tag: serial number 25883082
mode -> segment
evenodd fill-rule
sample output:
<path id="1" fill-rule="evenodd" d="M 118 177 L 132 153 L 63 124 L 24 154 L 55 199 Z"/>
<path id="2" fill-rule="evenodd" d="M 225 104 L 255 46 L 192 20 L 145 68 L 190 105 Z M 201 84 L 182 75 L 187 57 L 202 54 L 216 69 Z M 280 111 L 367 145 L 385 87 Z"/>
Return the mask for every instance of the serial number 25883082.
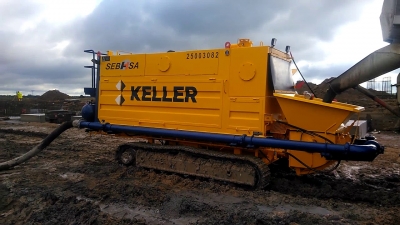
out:
<path id="1" fill-rule="evenodd" d="M 199 59 L 214 58 L 218 58 L 219 54 L 219 52 L 195 52 L 193 53 L 187 53 L 186 55 L 186 59 Z"/>

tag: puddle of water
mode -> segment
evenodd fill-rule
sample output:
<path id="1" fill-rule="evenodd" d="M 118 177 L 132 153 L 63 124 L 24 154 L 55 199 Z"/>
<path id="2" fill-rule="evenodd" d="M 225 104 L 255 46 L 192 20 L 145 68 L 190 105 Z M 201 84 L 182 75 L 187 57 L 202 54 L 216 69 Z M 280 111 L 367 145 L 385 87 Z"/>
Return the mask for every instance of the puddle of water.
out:
<path id="1" fill-rule="evenodd" d="M 92 202 L 97 205 L 98 205 L 101 211 L 117 218 L 124 219 L 131 219 L 142 220 L 149 224 L 174 224 L 178 225 L 183 224 L 195 223 L 201 219 L 197 217 L 181 217 L 178 215 L 174 216 L 170 216 L 175 218 L 164 218 L 169 215 L 164 215 L 159 209 L 138 205 L 134 206 L 118 203 L 105 204 L 82 197 L 77 197 L 78 200 L 83 200 Z M 298 211 L 322 216 L 337 215 L 338 213 L 319 206 L 307 206 L 292 204 L 284 204 L 275 206 L 259 205 L 257 206 L 259 213 L 289 213 L 294 210 Z M 216 204 L 220 206 L 224 204 L 228 204 L 230 205 L 240 203 L 245 203 L 245 199 L 237 197 L 220 195 L 216 194 L 205 197 L 200 195 L 194 197 L 194 194 L 185 193 L 185 197 L 192 196 L 192 200 L 202 202 L 206 204 L 214 205 Z"/>
<path id="2" fill-rule="evenodd" d="M 20 121 L 20 117 L 7 117 L 10 119 L 2 120 L 0 118 L 0 121 L 5 123 L 12 124 L 19 124 L 24 122 Z"/>
<path id="3" fill-rule="evenodd" d="M 359 179 L 356 177 L 359 173 L 359 170 L 363 167 L 359 166 L 355 166 L 343 165 L 340 169 L 341 172 L 343 173 L 344 177 L 355 181 Z"/>
<path id="4" fill-rule="evenodd" d="M 151 207 L 137 206 L 132 208 L 125 204 L 100 204 L 99 201 L 95 201 L 89 198 L 84 197 L 80 196 L 77 196 L 76 199 L 94 203 L 94 204 L 99 206 L 100 210 L 105 213 L 109 214 L 114 217 L 121 218 L 130 219 L 145 220 L 149 224 L 163 224 L 170 225 L 168 224 L 181 225 L 185 225 L 190 223 L 194 223 L 199 220 L 199 218 L 193 217 L 183 217 L 171 219 L 167 220 L 161 216 L 159 209 L 149 208 Z"/>
<path id="5" fill-rule="evenodd" d="M 76 173 L 69 173 L 69 172 L 64 174 L 60 174 L 58 175 L 62 177 L 62 178 L 70 180 L 74 182 L 78 182 L 82 180 L 83 180 L 84 176 L 84 174 Z"/>
<path id="6" fill-rule="evenodd" d="M 10 173 L 0 174 L 0 177 L 4 178 L 7 177 L 20 174 L 20 172 L 12 172 L 14 173 Z"/>
<path id="7" fill-rule="evenodd" d="M 110 204 L 106 205 L 104 204 L 100 204 L 100 210 L 111 215 L 115 217 L 121 218 L 132 219 L 144 220 L 150 224 L 169 224 L 184 225 L 190 223 L 196 222 L 199 218 L 189 217 L 182 217 L 174 219 L 168 220 L 164 219 L 160 214 L 158 209 L 153 209 L 151 208 L 138 206 L 134 208 L 131 208 L 126 205 L 120 204 Z"/>
<path id="8" fill-rule="evenodd" d="M 84 200 L 88 202 L 94 202 L 97 204 L 97 200 L 96 202 L 94 200 L 80 196 L 77 196 L 76 199 L 79 200 Z"/>
<path id="9" fill-rule="evenodd" d="M 328 210 L 328 209 L 316 206 L 305 206 L 295 205 L 291 205 L 283 204 L 285 205 L 280 205 L 275 207 L 265 206 L 259 205 L 261 206 L 257 206 L 260 211 L 269 213 L 274 212 L 284 212 L 286 213 L 291 211 L 292 210 L 296 210 L 302 212 L 308 213 L 325 216 L 329 215 L 333 215 L 337 214 L 336 212 Z"/>
<path id="10" fill-rule="evenodd" d="M 207 197 L 200 195 L 202 194 L 196 195 L 195 193 L 189 192 L 180 192 L 180 195 L 183 196 L 193 198 L 198 201 L 206 204 L 210 204 L 211 205 L 216 203 L 223 204 L 235 204 L 242 203 L 246 200 L 245 199 L 238 197 L 220 194 L 215 193 L 211 193 L 207 195 Z"/>

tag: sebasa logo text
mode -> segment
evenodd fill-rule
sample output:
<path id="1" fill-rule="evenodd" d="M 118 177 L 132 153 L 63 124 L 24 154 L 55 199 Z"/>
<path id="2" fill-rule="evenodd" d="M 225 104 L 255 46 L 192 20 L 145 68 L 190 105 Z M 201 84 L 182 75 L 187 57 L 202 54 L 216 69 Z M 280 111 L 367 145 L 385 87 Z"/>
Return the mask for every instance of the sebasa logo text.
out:
<path id="1" fill-rule="evenodd" d="M 125 60 L 125 61 L 118 63 L 107 63 L 106 66 L 106 70 L 123 70 L 134 69 L 138 69 L 139 67 L 139 62 L 132 62 L 128 60 Z"/>

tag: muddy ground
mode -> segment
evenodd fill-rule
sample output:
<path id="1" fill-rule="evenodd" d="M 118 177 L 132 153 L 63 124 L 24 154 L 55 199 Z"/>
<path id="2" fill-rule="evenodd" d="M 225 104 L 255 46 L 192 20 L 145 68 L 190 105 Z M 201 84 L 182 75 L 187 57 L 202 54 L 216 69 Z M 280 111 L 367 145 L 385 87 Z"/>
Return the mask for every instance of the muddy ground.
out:
<path id="1" fill-rule="evenodd" d="M 373 162 L 343 162 L 334 173 L 296 177 L 293 173 L 272 168 L 273 174 L 272 182 L 267 190 L 259 191 L 246 190 L 225 184 L 144 170 L 119 166 L 114 160 L 114 148 L 126 140 L 107 136 L 90 136 L 82 130 L 70 129 L 64 133 L 40 154 L 27 162 L 10 170 L 0 172 L 0 224 L 234 224 L 398 224 L 400 220 L 400 178 L 399 171 L 400 135 L 393 132 L 384 132 L 375 135 L 379 141 L 386 145 L 386 152 Z M 23 123 L 12 121 L 0 121 L 0 163 L 26 152 L 38 143 L 58 125 L 50 124 Z"/>

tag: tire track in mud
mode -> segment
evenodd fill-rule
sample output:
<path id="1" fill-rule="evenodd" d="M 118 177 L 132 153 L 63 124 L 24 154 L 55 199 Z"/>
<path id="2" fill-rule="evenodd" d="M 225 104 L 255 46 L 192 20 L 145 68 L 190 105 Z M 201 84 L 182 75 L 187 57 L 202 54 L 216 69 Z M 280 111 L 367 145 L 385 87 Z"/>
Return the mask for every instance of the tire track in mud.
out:
<path id="1" fill-rule="evenodd" d="M 196 179 L 190 179 L 180 176 L 140 169 L 121 167 L 114 162 L 112 150 L 97 149 L 90 143 L 95 142 L 97 146 L 106 144 L 112 139 L 104 136 L 100 139 L 90 140 L 84 143 L 75 143 L 73 137 L 61 137 L 51 146 L 50 153 L 29 164 L 35 166 L 35 170 L 30 171 L 28 167 L 16 169 L 23 176 L 9 181 L 6 186 L 0 184 L 0 197 L 7 196 L 5 201 L 0 203 L 0 224 L 32 224 L 36 223 L 49 224 L 63 223 L 94 224 L 248 224 L 354 224 L 358 221 L 369 221 L 357 208 L 350 212 L 345 211 L 347 206 L 345 202 L 366 205 L 377 212 L 372 219 L 384 216 L 379 224 L 390 224 L 400 219 L 396 214 L 397 209 L 393 208 L 399 205 L 399 180 L 395 175 L 375 178 L 359 177 L 360 181 L 356 182 L 343 176 L 325 175 L 320 174 L 298 177 L 292 171 L 272 169 L 271 184 L 266 191 L 252 192 L 215 182 Z M 38 164 L 48 161 L 49 159 L 59 161 L 55 168 L 49 172 Z M 9 141 L 9 149 L 27 148 L 31 145 Z M 336 212 L 330 204 L 332 200 L 337 200 Z M 36 138 L 35 134 L 28 131 L 26 136 Z M 15 135 L 24 135 L 25 131 L 15 132 Z M 74 166 L 73 161 L 81 161 Z M 93 156 L 91 151 L 99 153 Z M 0 159 L 5 154 L 0 152 Z"/>
<path id="2" fill-rule="evenodd" d="M 398 178 L 391 179 L 388 177 L 384 177 L 374 180 L 375 185 L 373 187 L 367 183 L 371 183 L 369 179 L 360 179 L 358 182 L 350 179 L 342 178 L 337 179 L 333 176 L 325 175 L 309 175 L 305 177 L 298 177 L 295 175 L 290 174 L 278 175 L 274 174 L 274 176 L 279 176 L 271 179 L 271 184 L 268 189 L 281 193 L 296 196 L 300 196 L 308 198 L 316 198 L 324 200 L 329 199 L 337 199 L 341 201 L 356 203 L 366 203 L 374 205 L 389 206 L 400 206 L 400 194 L 396 194 L 400 192 L 400 184 Z M 386 187 L 392 187 L 389 189 Z"/>
<path id="3" fill-rule="evenodd" d="M 324 174 L 318 174 L 306 175 L 301 177 L 297 176 L 291 171 L 284 167 L 286 162 L 283 162 L 276 166 L 272 164 L 271 169 L 272 177 L 271 182 L 267 190 L 295 196 L 299 195 L 303 197 L 310 198 L 328 199 L 333 198 L 351 202 L 363 202 L 371 204 L 388 205 L 386 206 L 400 205 L 400 195 L 394 194 L 400 192 L 400 176 L 395 174 L 391 175 L 386 175 L 374 178 L 365 177 L 361 178 L 356 181 L 346 178 L 342 175 L 339 179 L 332 174 L 328 175 Z M 48 135 L 42 132 L 36 132 L 11 129 L 0 129 L 0 134 L 2 133 L 29 136 L 30 137 L 38 137 L 42 138 Z M 76 151 L 83 151 L 78 148 L 85 145 L 73 146 L 70 140 L 62 140 L 66 138 L 60 137 L 57 146 L 47 147 L 50 149 L 60 149 L 59 146 L 62 146 L 61 150 Z M 102 170 L 107 163 L 113 164 L 113 158 L 100 162 L 98 167 L 92 164 L 92 168 L 81 168 L 80 171 L 71 171 L 85 174 L 88 173 L 94 175 Z M 22 145 L 27 149 L 35 145 L 29 144 Z M 8 141 L 9 149 L 14 145 Z M 144 172 L 149 171 L 144 168 Z M 341 175 L 339 170 L 339 175 Z"/>
<path id="4" fill-rule="evenodd" d="M 28 131 L 27 131 L 15 129 L 8 128 L 10 129 L 4 129 L 0 128 L 0 135 L 9 134 L 17 135 L 21 135 L 31 137 L 36 137 L 43 138 L 47 137 L 49 133 L 40 132 Z"/>
<path id="5" fill-rule="evenodd" d="M 65 192 L 61 193 L 55 188 L 50 188 L 45 186 L 41 186 L 14 193 L 17 196 L 23 196 L 15 200 L 13 205 L 7 209 L 7 220 L 0 220 L 4 224 L 54 224 L 58 223 L 65 224 L 217 224 L 288 224 L 291 222 L 296 222 L 302 224 L 336 224 L 340 217 L 323 213 L 310 214 L 303 210 L 291 208 L 284 209 L 284 207 L 279 208 L 266 206 L 257 206 L 249 202 L 245 202 L 239 198 L 231 200 L 215 200 L 216 194 L 209 197 L 198 195 L 194 196 L 193 193 L 169 194 L 167 199 L 156 206 L 146 206 L 136 202 L 122 202 L 118 201 L 110 202 L 102 202 L 78 195 L 73 192 Z M 286 212 L 286 214 L 275 214 L 274 211 Z"/>
<path id="6" fill-rule="evenodd" d="M 400 176 L 396 174 L 381 174 L 373 178 L 368 176 L 368 174 L 358 174 L 354 179 L 346 178 L 346 174 L 341 170 L 342 164 L 336 171 L 336 177 L 333 172 L 328 174 L 321 173 L 299 176 L 286 168 L 282 168 L 287 162 L 284 163 L 270 166 L 272 176 L 270 185 L 267 190 L 275 191 L 284 194 L 289 194 L 293 196 L 301 196 L 307 198 L 317 198 L 322 200 L 335 199 L 351 203 L 364 203 L 383 206 L 400 206 Z"/>

